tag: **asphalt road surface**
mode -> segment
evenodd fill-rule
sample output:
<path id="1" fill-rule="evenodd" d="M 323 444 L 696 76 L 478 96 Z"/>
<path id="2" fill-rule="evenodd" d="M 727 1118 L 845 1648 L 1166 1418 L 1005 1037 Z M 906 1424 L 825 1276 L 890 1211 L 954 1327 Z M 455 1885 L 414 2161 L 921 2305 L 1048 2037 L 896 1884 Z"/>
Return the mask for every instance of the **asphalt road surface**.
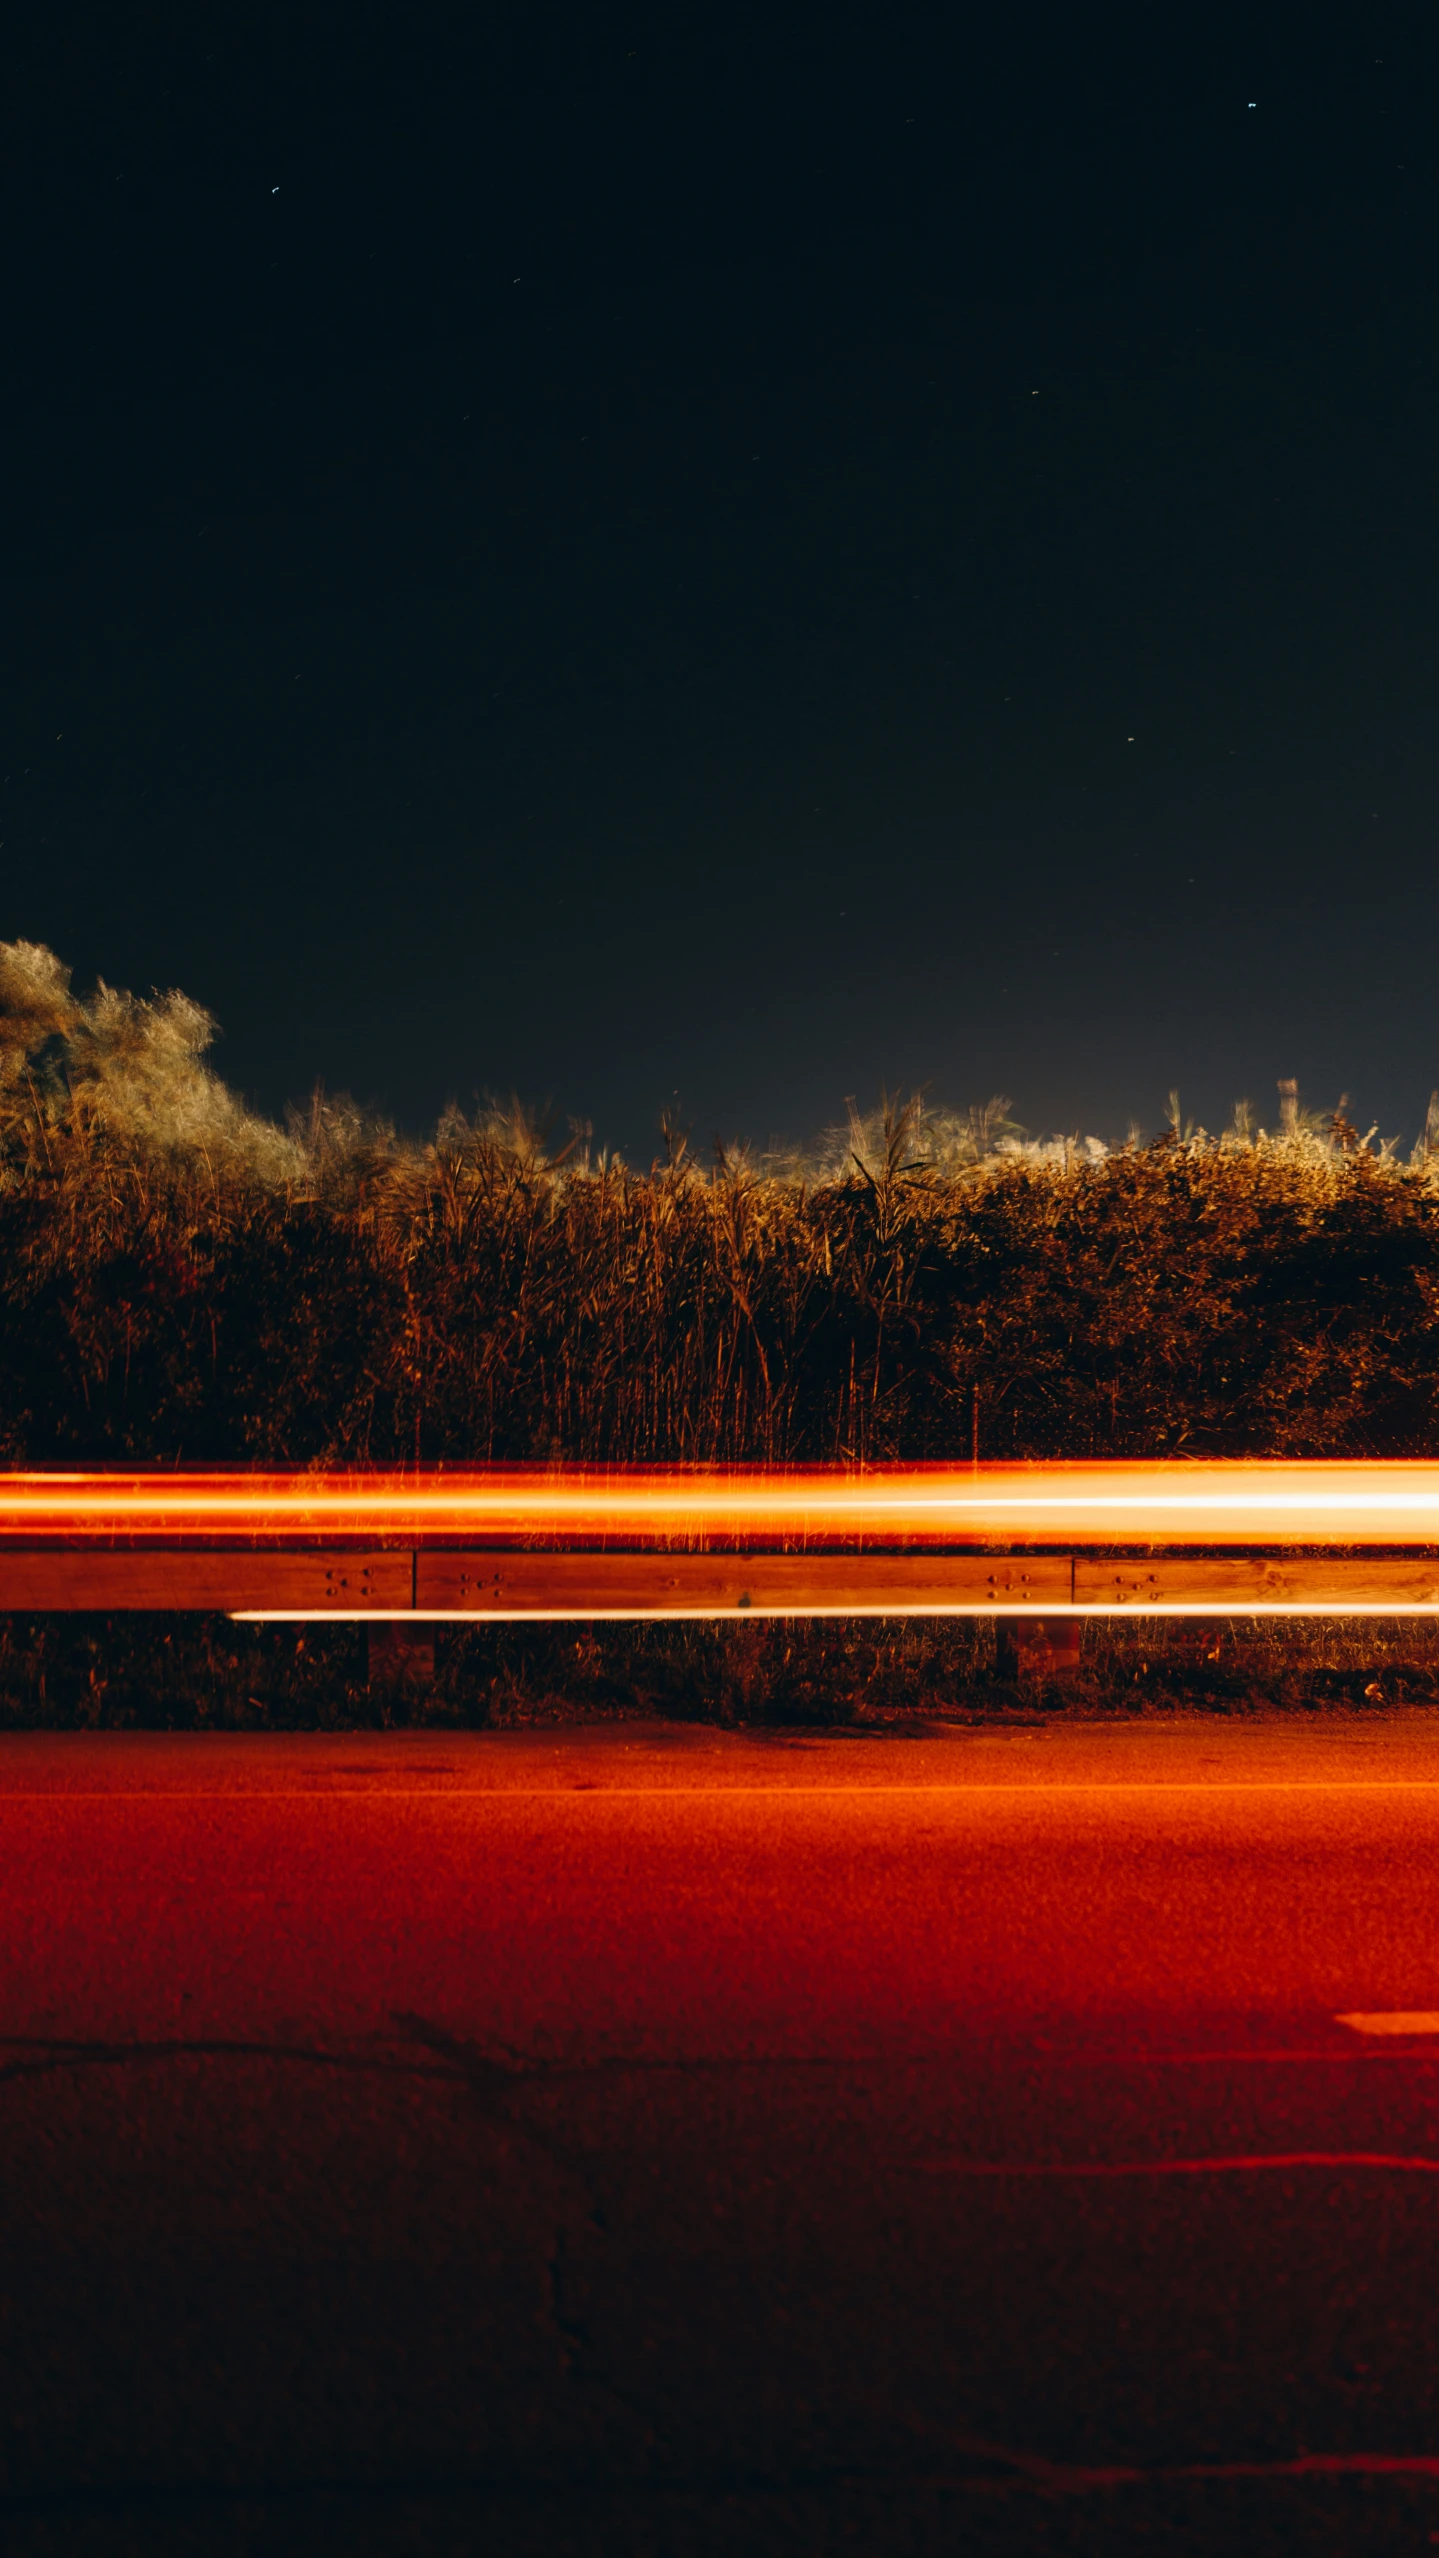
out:
<path id="1" fill-rule="evenodd" d="M 1439 1721 L 1063 1729 L 916 1740 L 755 1738 L 651 1727 L 507 1736 L 12 1736 L 0 1741 L 0 2546 L 22 2558 L 289 2552 L 622 2554 L 1424 2550 L 1439 2542 Z"/>

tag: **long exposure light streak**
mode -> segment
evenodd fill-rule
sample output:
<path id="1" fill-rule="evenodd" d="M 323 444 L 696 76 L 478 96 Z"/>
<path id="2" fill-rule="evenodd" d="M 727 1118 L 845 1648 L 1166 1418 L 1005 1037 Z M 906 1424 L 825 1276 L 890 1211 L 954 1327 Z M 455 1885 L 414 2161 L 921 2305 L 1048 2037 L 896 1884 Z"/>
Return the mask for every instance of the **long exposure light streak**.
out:
<path id="1" fill-rule="evenodd" d="M 35 1546 L 50 1543 L 281 1543 L 352 1538 L 411 1545 L 459 1540 L 480 1546 L 836 1548 L 1028 1545 L 1073 1541 L 1092 1545 L 1439 1546 L 1439 1466 L 1423 1461 L 1301 1463 L 1235 1460 L 1056 1463 L 878 1470 L 490 1469 L 394 1473 L 188 1473 L 16 1472 L 0 1476 L 0 1541 Z"/>

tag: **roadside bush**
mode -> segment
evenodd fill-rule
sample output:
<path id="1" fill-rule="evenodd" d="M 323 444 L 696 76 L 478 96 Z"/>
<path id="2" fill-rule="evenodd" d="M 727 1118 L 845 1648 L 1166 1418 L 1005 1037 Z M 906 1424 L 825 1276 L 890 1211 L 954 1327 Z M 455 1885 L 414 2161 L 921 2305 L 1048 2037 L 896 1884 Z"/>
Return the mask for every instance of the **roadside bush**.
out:
<path id="1" fill-rule="evenodd" d="M 140 1000 L 104 987 L 82 1003 L 49 951 L 0 944 L 0 1461 L 353 1463 L 544 1458 L 830 1460 L 954 1458 L 1025 1455 L 1426 1453 L 1439 1393 L 1439 1152 L 1400 1162 L 1336 1115 L 1318 1123 L 1284 1087 L 1277 1130 L 1183 1131 L 1175 1117 L 1154 1144 L 1025 1143 L 998 1102 L 963 1115 L 930 1111 L 918 1097 L 833 1132 L 810 1161 L 695 1160 L 672 1131 L 662 1160 L 642 1171 L 576 1144 L 553 1149 L 517 1109 L 448 1115 L 425 1145 L 322 1096 L 285 1133 L 245 1111 L 204 1063 L 210 1018 L 178 993 Z"/>

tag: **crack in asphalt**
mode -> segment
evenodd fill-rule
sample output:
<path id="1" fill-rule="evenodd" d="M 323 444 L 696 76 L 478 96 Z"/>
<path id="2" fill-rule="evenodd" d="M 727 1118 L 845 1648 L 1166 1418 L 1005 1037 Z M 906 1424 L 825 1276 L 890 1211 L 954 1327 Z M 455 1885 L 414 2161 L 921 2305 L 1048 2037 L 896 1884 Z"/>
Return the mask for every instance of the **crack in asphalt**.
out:
<path id="1" fill-rule="evenodd" d="M 723 2075 L 750 2072 L 866 2070 L 888 2065 L 880 2055 L 702 2055 L 682 2057 L 604 2055 L 588 2060 L 527 2059 L 510 2050 L 497 2059 L 491 2050 L 411 2011 L 393 2012 L 399 2042 L 419 2045 L 437 2056 L 434 2067 L 369 2049 L 240 2037 L 185 2035 L 133 2039 L 0 2035 L 0 2053 L 18 2056 L 0 2060 L 0 2083 L 90 2066 L 117 2067 L 160 2060 L 220 2057 L 288 2062 L 355 2073 L 416 2077 L 466 2084 L 489 2110 L 500 2110 L 523 2086 L 561 2086 L 598 2077 Z M 933 2067 L 952 2063 L 952 2053 L 934 2053 L 907 2057 L 905 2067 Z"/>
<path id="2" fill-rule="evenodd" d="M 403 2034 L 451 2063 L 455 2074 L 475 2092 L 483 2118 L 502 2125 L 562 2173 L 577 2191 L 582 2215 L 592 2234 L 601 2241 L 608 2239 L 609 2225 L 597 2192 L 593 2167 L 569 2144 L 514 2113 L 512 2100 L 528 2085 L 581 2074 L 525 2063 L 512 2054 L 506 2061 L 412 2010 L 392 2013 L 392 2021 Z M 547 2315 L 558 2345 L 564 2381 L 571 2389 L 597 2391 L 641 2427 L 646 2444 L 653 2441 L 653 2411 L 598 2367 L 589 2325 L 574 2316 L 566 2301 L 566 2265 L 572 2242 L 569 2227 L 560 2218 L 545 2265 Z"/>
<path id="3" fill-rule="evenodd" d="M 852 2461 L 747 2468 L 736 2464 L 615 2476 L 589 2472 L 566 2479 L 510 2473 L 407 2472 L 388 2477 L 90 2482 L 0 2492 L 0 2521 L 43 2517 L 354 2503 L 391 2508 L 419 2502 L 590 2511 L 598 2505 L 748 2498 L 763 2500 L 862 2487 L 1002 2496 L 1019 2492 L 1055 2502 L 1131 2490 L 1244 2483 L 1275 2485 L 1360 2478 L 1439 2482 L 1439 2453 L 1299 2453 L 1287 2457 L 1142 2463 L 1068 2463 L 977 2441 L 968 2453 L 957 2443 L 944 2464 Z"/>
<path id="4" fill-rule="evenodd" d="M 414 2011 L 392 2011 L 391 2021 L 402 2039 L 420 2047 L 447 2065 L 443 2075 L 467 2088 L 477 2101 L 477 2109 L 483 2118 L 509 2131 L 577 2180 L 590 2200 L 588 2175 L 572 2147 L 515 2113 L 513 2101 L 525 2088 L 552 2081 L 556 2074 L 545 2062 L 528 2062 L 512 2052 L 498 2059 L 493 2051 Z"/>
<path id="5" fill-rule="evenodd" d="M 608 2223 L 595 2190 L 592 2170 L 572 2146 L 516 2113 L 514 2100 L 530 2086 L 590 2075 L 584 2067 L 527 2062 L 511 2051 L 502 2057 L 415 2011 L 394 2011 L 391 2020 L 400 2039 L 430 2056 L 425 2060 L 373 2051 L 338 2050 L 318 2045 L 227 2037 L 170 2037 L 128 2041 L 13 2036 L 0 2039 L 0 2085 L 55 2077 L 83 2069 L 137 2067 L 178 2060 L 237 2059 L 311 2067 L 349 2075 L 432 2082 L 468 2090 L 482 2119 L 540 2156 L 578 2191 L 582 2215 L 597 2238 L 608 2237 Z M 565 2261 L 571 2233 L 561 2220 L 545 2262 L 545 2307 L 560 2348 L 561 2365 L 567 2383 L 600 2391 L 651 2434 L 651 2412 L 595 2367 L 591 2334 L 565 2305 Z M 0 2513 L 10 2509 L 0 2495 Z"/>
<path id="6" fill-rule="evenodd" d="M 354 2074 L 457 2081 L 457 2070 L 374 2053 L 243 2038 L 167 2037 L 124 2041 L 12 2036 L 0 2039 L 0 2051 L 20 2056 L 0 2061 L 0 2085 L 93 2067 L 119 2068 L 175 2059 L 236 2058 L 283 2062 Z"/>

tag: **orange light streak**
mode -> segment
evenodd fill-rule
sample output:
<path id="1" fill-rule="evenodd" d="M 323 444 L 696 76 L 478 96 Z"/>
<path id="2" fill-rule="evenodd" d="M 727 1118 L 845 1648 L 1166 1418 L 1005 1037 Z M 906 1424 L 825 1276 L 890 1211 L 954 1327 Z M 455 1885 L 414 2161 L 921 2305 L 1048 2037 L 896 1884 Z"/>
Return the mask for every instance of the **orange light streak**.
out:
<path id="1" fill-rule="evenodd" d="M 1099 1545 L 1439 1546 L 1439 1466 L 1423 1461 L 1302 1463 L 1237 1460 L 1061 1463 L 877 1470 L 493 1469 L 365 1474 L 19 1472 L 0 1475 L 0 1540 L 23 1545 L 140 1542 L 237 1544 L 353 1538 L 412 1545 L 460 1540 L 479 1545 L 833 1547 Z"/>

